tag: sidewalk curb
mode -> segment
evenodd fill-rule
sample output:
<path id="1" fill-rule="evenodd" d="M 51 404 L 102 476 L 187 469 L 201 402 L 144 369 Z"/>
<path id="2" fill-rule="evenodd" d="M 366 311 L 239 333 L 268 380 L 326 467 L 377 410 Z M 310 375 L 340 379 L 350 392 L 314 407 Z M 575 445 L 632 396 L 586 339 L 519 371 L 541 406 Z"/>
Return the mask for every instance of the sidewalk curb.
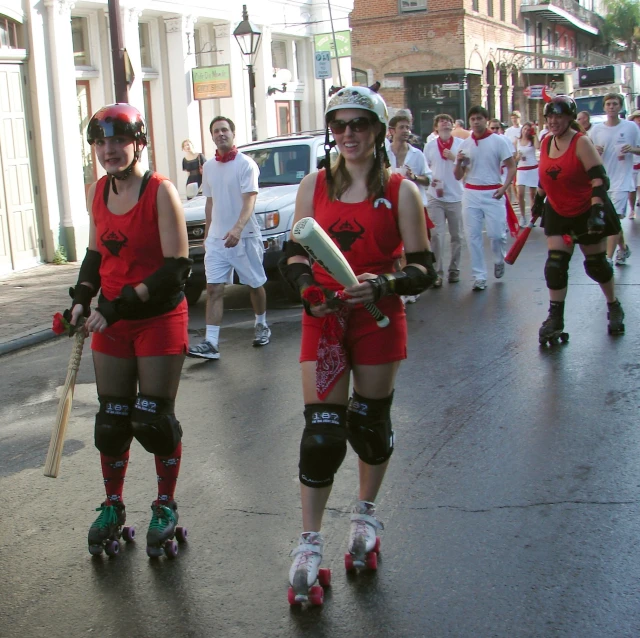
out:
<path id="1" fill-rule="evenodd" d="M 54 339 L 58 336 L 54 333 L 52 329 L 48 328 L 47 329 L 39 330 L 38 331 L 15 338 L 0 344 L 0 356 L 12 353 L 27 347 L 35 345 Z"/>

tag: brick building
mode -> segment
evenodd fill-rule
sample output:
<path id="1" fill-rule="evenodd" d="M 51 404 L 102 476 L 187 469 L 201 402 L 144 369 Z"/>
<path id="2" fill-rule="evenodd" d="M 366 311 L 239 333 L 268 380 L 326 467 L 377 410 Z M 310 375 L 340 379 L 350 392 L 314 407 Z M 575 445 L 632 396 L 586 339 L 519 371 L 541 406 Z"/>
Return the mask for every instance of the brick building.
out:
<path id="1" fill-rule="evenodd" d="M 567 74 L 580 63 L 604 63 L 605 57 L 592 53 L 598 42 L 602 19 L 594 11 L 593 0 L 433 0 L 355 0 L 350 19 L 352 30 L 352 68 L 354 81 L 362 84 L 380 80 L 383 94 L 391 108 L 409 107 L 414 115 L 414 131 L 424 137 L 431 132 L 434 116 L 443 111 L 463 120 L 470 105 L 481 104 L 494 116 L 506 121 L 511 110 L 519 109 L 526 118 L 539 119 L 542 104 L 538 95 L 531 99 L 525 93 L 525 87 L 547 85 L 559 91 L 566 89 Z"/>

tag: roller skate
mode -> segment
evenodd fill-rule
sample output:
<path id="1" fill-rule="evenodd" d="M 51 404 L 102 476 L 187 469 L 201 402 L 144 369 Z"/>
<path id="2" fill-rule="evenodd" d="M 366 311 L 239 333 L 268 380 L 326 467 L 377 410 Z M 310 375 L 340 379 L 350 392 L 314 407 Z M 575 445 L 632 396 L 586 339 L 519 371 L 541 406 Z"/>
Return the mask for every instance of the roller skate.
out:
<path id="1" fill-rule="evenodd" d="M 318 606 L 322 605 L 324 600 L 324 587 L 330 586 L 331 572 L 328 568 L 318 568 L 322 560 L 323 542 L 321 534 L 317 532 L 306 532 L 301 535 L 298 546 L 290 554 L 295 557 L 289 573 L 290 586 L 288 592 L 288 600 L 290 605 L 298 605 L 304 602 L 308 602 L 313 605 Z"/>
<path id="2" fill-rule="evenodd" d="M 119 552 L 120 546 L 119 539 L 123 538 L 127 542 L 132 542 L 135 537 L 135 530 L 133 526 L 124 526 L 126 518 L 125 507 L 123 503 L 117 502 L 114 504 L 103 504 L 95 510 L 101 512 L 91 526 L 88 535 L 88 543 L 90 555 L 101 555 L 103 551 L 109 556 L 116 556 Z"/>
<path id="3" fill-rule="evenodd" d="M 367 568 L 373 571 L 377 570 L 378 560 L 381 544 L 380 539 L 377 535 L 377 530 L 381 530 L 385 527 L 375 516 L 375 504 L 367 501 L 358 501 L 352 510 L 349 546 L 349 551 L 345 555 L 345 567 L 348 572 L 352 572 L 359 568 Z"/>
<path id="4" fill-rule="evenodd" d="M 609 322 L 608 327 L 608 334 L 615 335 L 624 334 L 625 330 L 624 319 L 625 315 L 619 300 L 617 300 L 612 303 L 608 303 L 608 310 L 607 317 Z"/>
<path id="5" fill-rule="evenodd" d="M 151 504 L 152 515 L 147 534 L 147 555 L 151 558 L 156 558 L 164 555 L 171 559 L 176 557 L 178 553 L 178 543 L 186 542 L 187 538 L 187 529 L 183 527 L 177 526 L 179 517 L 175 501 L 171 501 L 166 504 L 161 504 L 156 501 Z"/>
<path id="6" fill-rule="evenodd" d="M 559 308 L 552 303 L 550 307 L 548 317 L 543 323 L 539 331 L 539 344 L 543 346 L 547 344 L 553 345 L 559 342 L 566 343 L 569 338 L 569 334 L 564 332 L 563 307 Z"/>

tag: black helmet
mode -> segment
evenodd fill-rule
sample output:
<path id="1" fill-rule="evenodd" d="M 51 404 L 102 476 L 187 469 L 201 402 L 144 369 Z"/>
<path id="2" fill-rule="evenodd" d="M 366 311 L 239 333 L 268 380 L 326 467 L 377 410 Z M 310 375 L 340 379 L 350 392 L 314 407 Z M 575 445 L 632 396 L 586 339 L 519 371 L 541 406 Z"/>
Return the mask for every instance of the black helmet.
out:
<path id="1" fill-rule="evenodd" d="M 145 146 L 147 145 L 146 128 L 143 118 L 139 111 L 131 105 L 126 103 L 118 103 L 104 106 L 94 114 L 88 125 L 87 132 L 87 141 L 91 146 L 97 140 L 122 135 L 131 137 L 137 142 Z"/>
<path id="2" fill-rule="evenodd" d="M 570 116 L 574 121 L 577 117 L 577 106 L 575 101 L 570 97 L 566 95 L 558 95 L 550 99 L 552 100 L 545 104 L 544 111 L 544 117 L 554 114 L 557 115 L 561 115 L 565 114 Z"/>

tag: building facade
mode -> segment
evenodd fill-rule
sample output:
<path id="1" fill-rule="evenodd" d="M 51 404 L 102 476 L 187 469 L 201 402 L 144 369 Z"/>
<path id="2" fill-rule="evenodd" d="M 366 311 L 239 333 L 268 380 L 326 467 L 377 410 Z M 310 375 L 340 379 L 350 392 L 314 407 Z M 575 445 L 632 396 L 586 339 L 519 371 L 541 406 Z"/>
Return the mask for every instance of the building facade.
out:
<path id="1" fill-rule="evenodd" d="M 332 61 L 332 76 L 322 81 L 315 79 L 314 55 L 316 38 L 331 31 L 331 18 L 336 31 L 348 30 L 348 15 L 354 5 L 348 0 L 332 7 L 309 0 L 250 0 L 246 5 L 251 22 L 263 32 L 253 69 L 255 73 L 255 129 L 252 124 L 247 63 L 232 33 L 243 17 L 243 0 L 216 3 L 194 0 L 188 5 L 157 0 L 120 0 L 123 37 L 134 78 L 129 91 L 129 101 L 145 115 L 150 143 L 142 163 L 170 178 L 184 197 L 187 174 L 182 171 L 182 141 L 191 139 L 196 149 L 211 158 L 215 150 L 207 127 L 213 117 L 224 113 L 236 123 L 237 144 L 287 133 L 322 128 L 326 90 L 342 76 L 351 77 L 350 57 Z M 88 221 L 85 198 L 89 185 L 103 174 L 84 135 L 90 115 L 103 105 L 115 102 L 109 19 L 107 0 L 0 0 L 0 253 L 0 274 L 52 260 L 61 247 L 70 260 L 82 259 L 88 243 Z M 221 97 L 197 98 L 193 69 L 204 69 L 202 77 L 221 78 L 216 90 Z"/>
<path id="2" fill-rule="evenodd" d="M 355 0 L 350 22 L 352 27 L 354 79 L 371 82 L 375 79 L 382 83 L 382 92 L 391 108 L 407 107 L 413 112 L 415 132 L 425 137 L 432 131 L 434 115 L 444 112 L 463 120 L 470 105 L 480 104 L 487 108 L 491 116 L 507 122 L 510 111 L 517 109 L 528 119 L 541 120 L 542 99 L 536 87 L 546 86 L 557 92 L 572 90 L 566 83 L 569 72 L 579 64 L 602 64 L 607 59 L 594 51 L 598 45 L 602 20 L 590 0 L 493 0 Z"/>

